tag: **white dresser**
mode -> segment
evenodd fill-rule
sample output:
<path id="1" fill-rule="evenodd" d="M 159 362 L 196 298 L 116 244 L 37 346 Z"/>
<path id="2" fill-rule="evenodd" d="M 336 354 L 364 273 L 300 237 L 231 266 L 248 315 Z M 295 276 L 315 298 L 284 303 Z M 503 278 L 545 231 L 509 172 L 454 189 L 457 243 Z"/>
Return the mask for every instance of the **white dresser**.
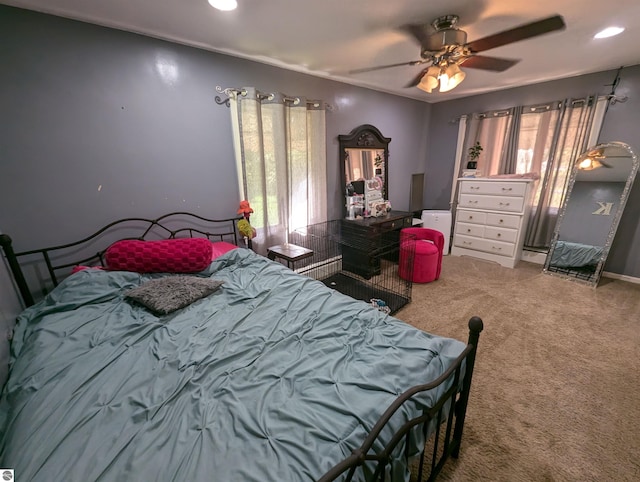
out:
<path id="1" fill-rule="evenodd" d="M 459 178 L 458 202 L 456 210 L 453 246 L 450 254 L 459 256 L 464 255 L 494 261 L 506 267 L 513 268 L 521 257 L 525 231 L 530 211 L 530 200 L 533 182 L 529 179 L 517 179 L 501 180 L 477 178 Z"/>

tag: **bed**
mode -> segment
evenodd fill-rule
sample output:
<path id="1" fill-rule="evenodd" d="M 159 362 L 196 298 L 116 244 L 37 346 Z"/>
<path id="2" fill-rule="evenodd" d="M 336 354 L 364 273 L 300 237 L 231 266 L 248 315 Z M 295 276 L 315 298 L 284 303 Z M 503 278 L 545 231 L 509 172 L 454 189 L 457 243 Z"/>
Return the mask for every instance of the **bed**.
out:
<path id="1" fill-rule="evenodd" d="M 154 220 L 138 218 L 116 221 L 77 243 L 16 253 L 9 236 L 0 234 L 0 244 L 27 309 L 19 315 L 13 337 L 9 377 L 0 399 L 0 466 L 12 468 L 20 481 L 121 481 L 125 480 L 254 481 L 409 480 L 409 466 L 419 459 L 418 477 L 435 478 L 449 456 L 458 457 L 482 320 L 474 316 L 469 322 L 470 334 L 467 343 L 422 332 L 364 303 L 350 298 L 249 250 L 238 236 L 234 219 L 213 220 L 185 213 L 174 213 Z M 205 268 L 194 272 L 142 272 L 112 268 L 114 246 L 123 246 L 120 237 L 144 247 L 162 240 L 205 239 L 213 247 Z M 146 290 L 163 302 L 182 290 L 182 283 L 206 283 L 210 291 L 169 311 L 138 296 Z M 43 270 L 51 287 L 41 300 L 37 293 L 43 286 Z M 86 254 L 104 241 L 109 248 Z M 423 454 L 428 439 L 430 454 Z"/>
<path id="2" fill-rule="evenodd" d="M 551 266 L 561 268 L 576 268 L 595 267 L 602 257 L 604 248 L 601 246 L 596 246 L 573 242 L 557 240 L 554 246 L 550 263 Z"/>

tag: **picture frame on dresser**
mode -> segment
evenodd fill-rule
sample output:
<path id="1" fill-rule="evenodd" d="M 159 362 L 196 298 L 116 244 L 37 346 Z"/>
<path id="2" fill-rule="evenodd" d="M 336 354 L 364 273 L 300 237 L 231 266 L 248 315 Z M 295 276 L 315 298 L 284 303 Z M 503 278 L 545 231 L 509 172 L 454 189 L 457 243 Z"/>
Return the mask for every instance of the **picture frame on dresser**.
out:
<path id="1" fill-rule="evenodd" d="M 459 178 L 459 180 L 453 240 L 451 254 L 455 256 L 469 256 L 494 262 L 513 269 L 521 258 L 524 241 L 524 235 L 530 214 L 533 179 Z"/>

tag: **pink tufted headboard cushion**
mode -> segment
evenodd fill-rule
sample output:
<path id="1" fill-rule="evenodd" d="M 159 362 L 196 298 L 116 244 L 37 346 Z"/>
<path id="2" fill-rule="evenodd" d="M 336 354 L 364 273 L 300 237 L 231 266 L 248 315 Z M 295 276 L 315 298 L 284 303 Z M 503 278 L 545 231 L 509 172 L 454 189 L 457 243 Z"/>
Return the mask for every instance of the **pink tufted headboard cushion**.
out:
<path id="1" fill-rule="evenodd" d="M 152 241 L 130 240 L 117 241 L 108 248 L 105 254 L 106 269 L 146 273 L 190 273 L 202 271 L 208 267 L 212 259 L 212 243 L 208 239 L 200 238 L 183 238 Z"/>

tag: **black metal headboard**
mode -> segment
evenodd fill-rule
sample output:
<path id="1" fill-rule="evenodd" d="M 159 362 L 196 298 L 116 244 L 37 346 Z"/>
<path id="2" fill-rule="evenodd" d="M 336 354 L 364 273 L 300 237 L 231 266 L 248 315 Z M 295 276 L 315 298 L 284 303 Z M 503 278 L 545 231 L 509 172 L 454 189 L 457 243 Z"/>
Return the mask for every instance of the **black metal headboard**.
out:
<path id="1" fill-rule="evenodd" d="M 237 228 L 237 221 L 243 218 L 210 219 L 186 212 L 173 212 L 155 219 L 137 218 L 125 218 L 110 223 L 87 237 L 75 242 L 15 253 L 12 244 L 12 239 L 7 234 L 0 234 L 0 243 L 21 296 L 26 306 L 34 305 L 33 292 L 23 270 L 24 260 L 28 260 L 30 265 L 45 265 L 49 282 L 54 286 L 58 285 L 58 272 L 80 265 L 97 265 L 104 266 L 104 253 L 111 244 L 120 239 L 167 239 L 185 237 L 205 237 L 212 240 L 227 241 L 239 246 L 243 239 Z M 247 247 L 251 248 L 251 240 L 248 240 Z"/>

